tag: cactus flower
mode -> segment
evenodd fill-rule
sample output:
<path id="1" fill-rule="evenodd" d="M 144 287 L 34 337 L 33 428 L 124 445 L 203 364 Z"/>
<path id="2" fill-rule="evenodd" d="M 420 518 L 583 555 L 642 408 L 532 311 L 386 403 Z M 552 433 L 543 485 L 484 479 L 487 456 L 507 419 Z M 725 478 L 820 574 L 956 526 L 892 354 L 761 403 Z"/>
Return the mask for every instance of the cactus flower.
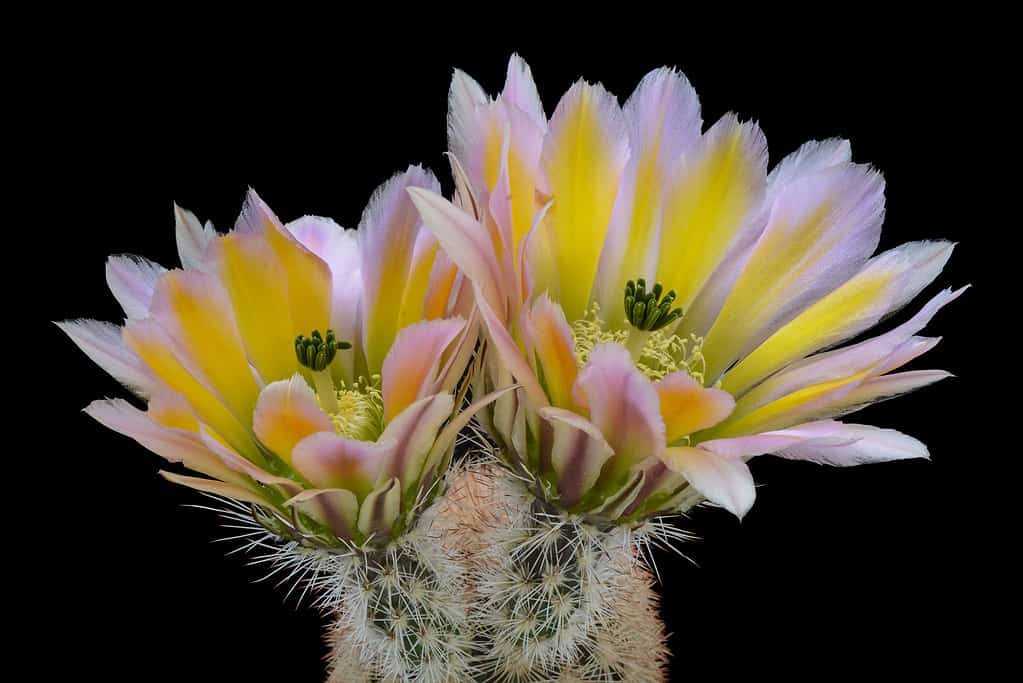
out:
<path id="1" fill-rule="evenodd" d="M 91 320 L 60 322 L 62 329 L 91 358 L 148 403 L 145 411 L 122 399 L 94 401 L 85 411 L 99 422 L 203 477 L 162 472 L 167 479 L 205 492 L 252 504 L 255 517 L 276 534 L 322 547 L 382 543 L 408 527 L 421 504 L 433 494 L 451 456 L 455 435 L 470 415 L 458 411 L 457 387 L 475 343 L 474 325 L 454 314 L 460 282 L 455 268 L 422 225 L 405 189 L 438 190 L 434 177 L 416 166 L 386 182 L 373 196 L 357 231 L 345 230 L 329 219 L 308 216 L 284 225 L 251 190 L 233 231 L 221 235 L 183 209 L 176 209 L 176 231 L 182 269 L 169 270 L 139 257 L 114 256 L 107 263 L 107 282 L 128 317 L 123 327 Z"/>
<path id="2" fill-rule="evenodd" d="M 645 76 L 623 108 L 602 86 L 576 82 L 547 119 L 527 64 L 513 56 L 503 92 L 493 100 L 468 76 L 456 70 L 450 90 L 449 139 L 456 190 L 451 202 L 429 187 L 409 189 L 424 222 L 472 284 L 488 338 L 486 389 L 521 384 L 480 414 L 514 468 L 532 477 L 537 495 L 566 510 L 621 523 L 682 510 L 705 498 L 742 517 L 754 502 L 754 483 L 746 461 L 760 453 L 837 465 L 929 456 L 922 442 L 895 431 L 834 420 L 864 405 L 918 388 L 949 376 L 941 370 L 896 371 L 939 341 L 918 335 L 939 309 L 964 291 L 941 291 L 908 321 L 878 336 L 840 347 L 908 303 L 939 275 L 954 246 L 944 241 L 911 242 L 874 256 L 884 217 L 884 181 L 878 170 L 852 161 L 849 142 L 834 139 L 807 143 L 768 170 L 766 139 L 758 126 L 727 114 L 704 131 L 697 96 L 684 75 L 662 68 Z"/>

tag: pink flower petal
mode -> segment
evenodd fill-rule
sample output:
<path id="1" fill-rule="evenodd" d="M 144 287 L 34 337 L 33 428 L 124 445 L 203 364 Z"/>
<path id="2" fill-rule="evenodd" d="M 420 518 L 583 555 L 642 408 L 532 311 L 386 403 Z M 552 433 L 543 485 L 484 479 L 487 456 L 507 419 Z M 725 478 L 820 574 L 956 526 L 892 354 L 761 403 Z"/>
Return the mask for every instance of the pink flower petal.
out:
<path id="1" fill-rule="evenodd" d="M 491 306 L 503 319 L 507 312 L 507 298 L 511 293 L 506 291 L 493 241 L 481 223 L 436 193 L 412 187 L 409 193 L 427 228 L 431 230 L 446 253 L 481 291 Z"/>
<path id="2" fill-rule="evenodd" d="M 190 469 L 238 485 L 244 485 L 247 480 L 228 467 L 203 444 L 196 433 L 180 429 L 166 427 L 153 421 L 152 417 L 120 398 L 94 401 L 83 411 L 104 426 L 128 437 L 170 462 L 182 463 Z"/>
<path id="3" fill-rule="evenodd" d="M 714 388 L 705 388 L 683 370 L 668 375 L 654 384 L 660 400 L 660 411 L 666 427 L 666 439 L 669 444 L 686 435 L 711 427 L 725 419 L 734 410 L 735 402 L 730 393 Z"/>
<path id="4" fill-rule="evenodd" d="M 110 256 L 106 265 L 106 279 L 108 286 L 129 319 L 142 319 L 147 316 L 157 280 L 167 270 L 159 265 L 139 256 Z"/>
<path id="5" fill-rule="evenodd" d="M 438 391 L 437 380 L 441 363 L 453 341 L 465 328 L 465 321 L 459 318 L 424 321 L 400 330 L 384 361 L 382 371 L 382 388 L 386 423 L 392 419 L 415 401 Z"/>
<path id="6" fill-rule="evenodd" d="M 628 351 L 619 344 L 605 343 L 596 346 L 590 353 L 587 364 L 579 373 L 574 388 L 574 396 L 577 403 L 589 411 L 589 419 L 600 429 L 620 460 L 631 465 L 659 452 L 665 447 L 665 424 L 660 412 L 660 403 L 654 385 L 636 367 Z"/>
<path id="7" fill-rule="evenodd" d="M 529 66 L 519 55 L 513 54 L 509 60 L 502 98 L 529 116 L 536 126 L 543 130 L 547 129 L 547 121 L 537 89 Z"/>
<path id="8" fill-rule="evenodd" d="M 843 164 L 803 175 L 787 184 L 774 198 L 768 224 L 752 251 L 728 298 L 705 339 L 704 352 L 707 359 L 707 379 L 713 381 L 736 359 L 748 353 L 810 305 L 842 284 L 860 270 L 878 243 L 884 212 L 884 183 L 881 175 L 866 166 Z"/>
<path id="9" fill-rule="evenodd" d="M 176 242 L 179 256 L 183 268 L 189 270 L 206 270 L 205 255 L 207 246 L 216 235 L 214 228 L 208 221 L 204 226 L 192 212 L 174 205 Z"/>
<path id="10" fill-rule="evenodd" d="M 292 463 L 296 470 L 318 488 L 343 488 L 354 491 L 361 499 L 367 494 L 383 463 L 390 458 L 397 445 L 393 442 L 370 442 L 344 438 L 331 431 L 313 434 L 300 441 L 292 451 Z"/>
<path id="11" fill-rule="evenodd" d="M 741 459 L 722 456 L 700 448 L 682 447 L 673 447 L 665 450 L 660 456 L 668 468 L 684 476 L 692 486 L 710 501 L 722 506 L 741 519 L 752 506 L 756 495 L 752 476 L 747 466 Z"/>
<path id="12" fill-rule="evenodd" d="M 328 527 L 339 538 L 350 540 L 354 537 L 357 527 L 359 506 L 357 498 L 353 492 L 345 489 L 308 489 L 299 493 L 284 503 L 285 506 L 292 506 Z"/>
<path id="13" fill-rule="evenodd" d="M 492 310 L 486 300 L 481 294 L 477 294 L 476 300 L 490 340 L 501 363 L 518 383 L 521 384 L 527 395 L 536 408 L 549 405 L 549 401 L 535 374 L 528 363 L 523 357 L 521 349 L 510 336 L 503 323 Z"/>
<path id="14" fill-rule="evenodd" d="M 407 492 L 420 481 L 425 463 L 443 424 L 453 414 L 454 400 L 450 394 L 442 393 L 421 399 L 409 405 L 389 422 L 378 442 L 395 445 L 379 465 L 377 483 L 391 476 L 399 479 L 403 490 Z"/>
<path id="15" fill-rule="evenodd" d="M 594 295 L 608 324 L 615 328 L 623 325 L 625 318 L 621 300 L 626 281 L 642 277 L 654 282 L 656 273 L 662 229 L 661 220 L 668 179 L 683 153 L 699 140 L 701 126 L 700 107 L 696 94 L 685 77 L 673 70 L 661 68 L 646 75 L 624 107 L 624 116 L 632 150 L 625 170 L 600 259 L 599 274 L 594 285 Z"/>
<path id="16" fill-rule="evenodd" d="M 528 357 L 537 369 L 537 376 L 543 378 L 543 383 L 553 405 L 564 408 L 573 409 L 578 408 L 571 393 L 578 371 L 578 362 L 575 355 L 575 344 L 572 331 L 560 306 L 553 302 L 545 292 L 534 301 L 530 308 L 523 311 L 521 329 Z"/>
<path id="17" fill-rule="evenodd" d="M 323 431 L 334 431 L 333 423 L 320 407 L 315 394 L 301 375 L 296 374 L 289 379 L 270 383 L 260 394 L 253 415 L 253 430 L 265 446 L 283 460 L 290 463 L 294 447 L 309 435 Z"/>
<path id="18" fill-rule="evenodd" d="M 411 166 L 407 171 L 392 178 L 375 191 L 363 215 L 358 232 L 363 261 L 362 272 L 364 286 L 363 309 L 364 315 L 363 342 L 370 373 L 379 373 L 384 359 L 399 329 L 399 318 L 412 263 L 414 249 L 421 226 L 420 217 L 408 194 L 411 187 L 439 192 L 439 184 L 432 174 L 417 166 Z"/>
<path id="19" fill-rule="evenodd" d="M 159 474 L 170 482 L 191 488 L 198 491 L 249 503 L 260 505 L 264 507 L 270 507 L 269 501 L 254 491 L 240 486 L 215 480 L 180 475 L 175 473 L 160 470 Z"/>
<path id="20" fill-rule="evenodd" d="M 114 324 L 92 320 L 80 319 L 55 323 L 89 358 L 122 384 L 143 397 L 151 395 L 156 389 L 157 382 L 141 360 L 126 344 L 122 336 L 122 329 Z"/>
<path id="21" fill-rule="evenodd" d="M 550 450 L 544 454 L 557 477 L 556 482 L 561 504 L 566 508 L 574 505 L 592 488 L 599 478 L 604 463 L 614 455 L 614 451 L 596 426 L 576 413 L 556 407 L 545 407 L 538 412 L 551 429 L 550 441 L 541 444 L 541 450 Z"/>
<path id="22" fill-rule="evenodd" d="M 803 424 L 789 429 L 767 432 L 750 436 L 708 441 L 699 444 L 699 448 L 713 452 L 725 458 L 742 459 L 764 454 L 771 454 L 790 459 L 804 460 L 836 466 L 849 466 L 863 463 L 929 457 L 926 446 L 917 440 L 894 430 L 854 424 L 847 424 L 831 420 L 823 420 Z"/>

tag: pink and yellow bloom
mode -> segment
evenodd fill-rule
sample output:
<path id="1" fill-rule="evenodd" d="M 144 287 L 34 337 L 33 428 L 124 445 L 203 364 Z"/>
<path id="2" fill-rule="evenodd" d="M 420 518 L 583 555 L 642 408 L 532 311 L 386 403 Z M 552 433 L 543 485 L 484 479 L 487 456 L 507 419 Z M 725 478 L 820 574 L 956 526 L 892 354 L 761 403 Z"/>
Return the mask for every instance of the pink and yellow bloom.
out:
<path id="1" fill-rule="evenodd" d="M 430 189 L 410 189 L 421 217 L 451 258 L 472 282 L 488 338 L 488 366 L 480 386 L 488 390 L 518 383 L 522 388 L 501 398 L 485 412 L 485 425 L 502 446 L 511 465 L 535 477 L 537 494 L 566 509 L 609 520 L 632 521 L 685 508 L 705 498 L 743 516 L 756 497 L 747 459 L 763 454 L 841 465 L 929 456 L 923 443 L 892 430 L 833 420 L 869 403 L 912 390 L 949 376 L 938 369 L 893 372 L 934 346 L 938 339 L 918 336 L 937 311 L 964 290 L 940 292 L 911 319 L 882 335 L 836 349 L 905 305 L 938 276 L 953 249 L 947 241 L 912 242 L 874 256 L 884 216 L 884 181 L 876 169 L 851 161 L 850 145 L 841 139 L 807 143 L 768 171 L 766 139 L 758 126 L 727 114 L 704 132 L 697 95 L 682 74 L 665 68 L 649 73 L 623 107 L 601 86 L 579 81 L 562 98 L 548 121 L 527 64 L 513 56 L 502 94 L 493 100 L 466 74 L 456 71 L 450 91 L 449 134 L 456 184 L 453 202 Z"/>
<path id="2" fill-rule="evenodd" d="M 130 437 L 156 453 L 206 477 L 163 472 L 167 479 L 202 491 L 253 504 L 258 518 L 277 531 L 320 544 L 383 542 L 405 529 L 422 503 L 434 494 L 451 456 L 455 434 L 470 416 L 459 412 L 455 394 L 475 342 L 474 325 L 455 313 L 461 281 L 455 267 L 421 223 L 406 191 L 410 188 L 437 191 L 436 179 L 416 166 L 386 182 L 373 196 L 357 231 L 345 230 L 329 219 L 308 216 L 284 225 L 254 192 L 250 192 L 234 230 L 221 236 L 186 210 L 176 210 L 176 230 L 182 269 L 168 270 L 138 257 L 112 257 L 107 264 L 107 282 L 128 317 L 123 327 L 96 321 L 68 321 L 60 326 L 92 359 L 148 402 L 144 411 L 123 399 L 94 401 L 85 411 L 104 425 Z"/>

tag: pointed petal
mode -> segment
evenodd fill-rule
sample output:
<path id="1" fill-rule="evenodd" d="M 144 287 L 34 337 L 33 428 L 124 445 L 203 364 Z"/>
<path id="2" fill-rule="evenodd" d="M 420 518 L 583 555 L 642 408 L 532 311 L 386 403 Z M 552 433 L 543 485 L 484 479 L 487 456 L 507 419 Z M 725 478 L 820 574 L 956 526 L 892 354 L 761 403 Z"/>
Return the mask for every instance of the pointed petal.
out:
<path id="1" fill-rule="evenodd" d="M 521 240 L 532 225 L 537 208 L 537 189 L 542 183 L 539 167 L 546 124 L 539 124 L 515 107 L 502 101 L 494 104 L 504 115 L 492 118 L 492 134 L 495 138 L 495 151 L 500 152 L 498 159 L 488 160 L 488 179 L 494 178 L 489 187 L 509 204 L 511 239 L 506 242 L 509 256 L 509 265 L 514 259 Z M 506 176 L 504 184 L 497 182 L 502 175 Z"/>
<path id="2" fill-rule="evenodd" d="M 209 223 L 203 225 L 192 212 L 180 207 L 174 204 L 175 229 L 177 249 L 182 267 L 188 270 L 205 270 L 205 252 L 208 244 L 217 235 Z"/>
<path id="3" fill-rule="evenodd" d="M 306 489 L 284 503 L 285 506 L 292 506 L 328 527 L 339 538 L 351 540 L 357 531 L 357 526 L 359 506 L 357 498 L 354 493 L 347 489 Z"/>
<path id="4" fill-rule="evenodd" d="M 247 354 L 265 382 L 271 382 L 288 378 L 299 369 L 294 350 L 295 335 L 302 333 L 292 319 L 287 283 L 288 275 L 283 263 L 263 236 L 256 234 L 235 232 L 211 241 L 205 256 L 209 267 L 219 278 L 230 298 L 231 304 Z M 305 330 L 307 336 L 312 330 Z"/>
<path id="5" fill-rule="evenodd" d="M 182 395 L 206 424 L 210 425 L 220 434 L 226 437 L 235 449 L 254 461 L 258 461 L 261 456 L 249 430 L 251 412 L 241 418 L 233 412 L 171 335 L 154 319 L 127 322 L 122 335 L 127 347 L 143 361 L 148 371 L 169 389 Z"/>
<path id="6" fill-rule="evenodd" d="M 476 300 L 490 341 L 500 361 L 517 382 L 521 384 L 529 398 L 537 408 L 549 405 L 549 401 L 529 363 L 525 360 L 519 347 L 510 335 L 499 318 L 495 314 L 482 295 L 477 294 Z"/>
<path id="7" fill-rule="evenodd" d="M 513 54 L 509 60 L 502 98 L 529 116 L 532 121 L 540 128 L 545 129 L 547 121 L 539 95 L 529 66 L 519 55 Z"/>
<path id="8" fill-rule="evenodd" d="M 358 231 L 363 259 L 362 271 L 364 286 L 363 310 L 365 314 L 363 338 L 370 374 L 378 373 L 398 330 L 398 321 L 410 271 L 416 239 L 421 225 L 419 215 L 408 194 L 409 188 L 422 188 L 439 193 L 439 184 L 432 174 L 417 166 L 411 166 L 404 173 L 394 176 L 375 191 L 363 215 Z"/>
<path id="9" fill-rule="evenodd" d="M 389 451 L 388 458 L 380 464 L 377 483 L 392 477 L 399 479 L 405 491 L 419 483 L 424 464 L 437 438 L 441 426 L 452 414 L 454 407 L 454 399 L 450 394 L 442 393 L 421 399 L 410 405 L 389 422 L 379 439 L 380 443 L 392 443 L 396 446 Z"/>
<path id="10" fill-rule="evenodd" d="M 166 471 L 159 471 L 160 475 L 170 482 L 191 488 L 198 491 L 270 508 L 269 502 L 253 490 L 216 480 L 185 476 Z"/>
<path id="11" fill-rule="evenodd" d="M 436 193 L 412 187 L 408 192 L 425 225 L 434 235 L 446 253 L 482 293 L 495 311 L 504 317 L 506 309 L 506 299 L 510 293 L 506 292 L 493 242 L 483 225 Z"/>
<path id="12" fill-rule="evenodd" d="M 461 431 L 481 409 L 494 402 L 499 398 L 515 390 L 519 386 L 513 385 L 496 390 L 474 402 L 455 416 L 448 422 L 437 436 L 424 464 L 423 470 L 424 475 L 439 462 L 444 452 L 453 446 L 457 436 Z"/>
<path id="13" fill-rule="evenodd" d="M 839 445 L 825 445 L 806 442 L 774 453 L 783 458 L 803 460 L 836 466 L 850 466 L 859 464 L 916 458 L 929 458 L 928 448 L 919 440 L 894 430 L 865 425 L 838 423 L 842 425 L 835 436 L 848 438 L 848 443 Z"/>
<path id="14" fill-rule="evenodd" d="M 129 319 L 141 319 L 147 317 L 156 282 L 166 269 L 161 266 L 142 257 L 129 255 L 110 256 L 106 265 L 106 279 L 108 286 Z"/>
<path id="15" fill-rule="evenodd" d="M 284 461 L 290 463 L 294 447 L 305 438 L 315 433 L 334 430 L 332 419 L 321 410 L 315 394 L 301 375 L 295 374 L 289 379 L 274 382 L 266 386 L 260 394 L 253 415 L 253 428 L 262 443 Z"/>
<path id="16" fill-rule="evenodd" d="M 774 334 L 725 375 L 722 387 L 735 395 L 742 394 L 764 378 L 788 364 L 812 353 L 850 338 L 871 327 L 906 304 L 937 277 L 950 256 L 954 245 L 945 241 L 907 243 L 871 259 L 859 273 L 837 289 L 810 307 Z"/>
<path id="17" fill-rule="evenodd" d="M 534 300 L 530 309 L 523 312 L 521 329 L 528 356 L 532 361 L 553 406 L 572 409 L 578 408 L 572 396 L 572 390 L 578 371 L 578 363 L 574 352 L 575 344 L 571 329 L 560 306 L 552 301 L 546 293 Z"/>
<path id="18" fill-rule="evenodd" d="M 481 118 L 480 109 L 491 101 L 477 82 L 461 70 L 456 69 L 453 74 L 448 99 L 449 108 L 447 119 L 448 147 L 468 173 L 472 183 L 478 189 L 485 186 L 480 147 L 481 131 Z"/>
<path id="19" fill-rule="evenodd" d="M 866 380 L 894 369 L 930 349 L 936 341 L 912 336 L 924 328 L 941 308 L 961 295 L 966 288 L 953 292 L 946 289 L 935 296 L 912 318 L 889 332 L 852 346 L 814 355 L 777 373 L 750 391 L 740 399 L 733 417 L 738 418 L 779 399 L 813 387 L 829 390 L 856 380 Z M 821 392 L 808 394 L 800 399 L 818 398 Z"/>
<path id="20" fill-rule="evenodd" d="M 230 447 L 221 436 L 212 431 L 205 425 L 200 425 L 199 436 L 204 446 L 217 456 L 225 465 L 236 472 L 245 474 L 261 484 L 279 487 L 285 496 L 292 496 L 296 494 L 302 489 L 302 485 L 297 481 L 273 474 L 243 457 Z"/>
<path id="21" fill-rule="evenodd" d="M 598 428 L 586 419 L 570 411 L 554 407 L 545 407 L 538 412 L 552 430 L 549 455 L 550 463 L 557 477 L 557 485 L 561 504 L 566 507 L 572 507 L 587 493 L 591 490 L 597 481 L 604 463 L 615 453 Z"/>
<path id="22" fill-rule="evenodd" d="M 747 458 L 764 454 L 773 454 L 785 458 L 803 460 L 836 466 L 849 466 L 869 462 L 876 462 L 910 458 L 928 458 L 928 452 L 924 444 L 913 438 L 893 430 L 854 424 L 847 424 L 831 420 L 824 420 L 802 424 L 792 428 L 742 437 L 709 441 L 700 444 L 700 448 L 711 451 L 728 458 Z"/>
<path id="23" fill-rule="evenodd" d="M 383 462 L 389 458 L 395 447 L 394 442 L 367 442 L 341 437 L 331 430 L 308 436 L 297 444 L 292 451 L 292 464 L 303 476 L 319 488 L 344 488 L 354 491 L 361 498 L 368 493 Z"/>
<path id="24" fill-rule="evenodd" d="M 668 375 L 654 384 L 660 403 L 660 411 L 666 425 L 666 439 L 669 444 L 686 435 L 711 427 L 725 419 L 734 410 L 735 402 L 730 393 L 717 389 L 704 387 L 684 371 L 679 371 Z"/>
<path id="25" fill-rule="evenodd" d="M 190 469 L 212 477 L 239 485 L 245 485 L 246 479 L 230 469 L 202 444 L 197 434 L 180 429 L 166 427 L 153 421 L 151 416 L 121 399 L 93 401 L 84 412 L 107 428 L 131 438 L 144 447 L 171 462 L 180 462 Z"/>
<path id="26" fill-rule="evenodd" d="M 892 374 L 874 378 L 863 382 L 854 389 L 843 396 L 841 401 L 836 403 L 834 407 L 841 414 L 852 412 L 861 407 L 911 392 L 954 375 L 943 370 L 920 370 Z"/>
<path id="27" fill-rule="evenodd" d="M 726 115 L 711 128 L 672 173 L 665 201 L 657 278 L 667 290 L 674 289 L 678 295 L 677 304 L 687 310 L 718 265 L 735 245 L 750 238 L 748 233 L 758 231 L 761 226 L 755 219 L 760 214 L 766 183 L 767 148 L 764 136 L 756 124 L 739 122 L 734 115 Z"/>
<path id="28" fill-rule="evenodd" d="M 157 283 L 150 309 L 150 316 L 164 328 L 176 342 L 175 353 L 186 355 L 189 362 L 232 410 L 239 420 L 246 422 L 250 419 L 259 391 L 247 359 L 247 354 L 237 327 L 229 296 L 218 280 L 212 275 L 195 271 L 169 271 Z M 180 391 L 190 398 L 188 392 Z"/>
<path id="29" fill-rule="evenodd" d="M 574 389 L 575 400 L 589 411 L 589 420 L 598 427 L 614 450 L 618 460 L 626 467 L 658 453 L 665 447 L 665 425 L 661 416 L 658 395 L 653 384 L 636 367 L 628 351 L 619 344 L 606 343 L 598 345 L 591 351 L 586 366 L 579 372 Z"/>
<path id="30" fill-rule="evenodd" d="M 386 422 L 390 421 L 407 407 L 428 394 L 437 392 L 437 376 L 446 352 L 456 338 L 465 328 L 465 321 L 459 318 L 422 321 L 399 332 L 384 361 L 382 371 L 382 389 Z"/>
<path id="31" fill-rule="evenodd" d="M 794 180 L 811 173 L 851 162 L 851 147 L 848 140 L 834 138 L 821 141 L 810 141 L 805 143 L 795 152 L 782 159 L 772 170 L 768 177 L 769 192 L 774 196 Z"/>
<path id="32" fill-rule="evenodd" d="M 347 382 L 355 381 L 355 357 L 361 347 L 361 333 L 359 321 L 359 308 L 363 294 L 360 246 L 355 230 L 345 230 L 331 219 L 312 216 L 306 216 L 286 224 L 287 228 L 299 242 L 327 264 L 331 273 L 332 289 L 329 327 L 333 329 L 337 338 L 353 344 L 353 349 L 339 354 L 332 365 L 336 377 Z"/>
<path id="33" fill-rule="evenodd" d="M 620 327 L 624 322 L 624 310 L 621 304 L 622 292 L 628 280 L 642 277 L 651 281 L 655 278 L 660 244 L 663 205 L 669 175 L 683 153 L 697 142 L 700 136 L 701 121 L 699 102 L 695 92 L 683 75 L 673 70 L 663 68 L 647 73 L 623 109 L 632 149 L 612 215 L 611 224 L 601 254 L 598 278 L 594 285 L 594 298 L 600 303 L 603 316 L 611 327 Z"/>
<path id="34" fill-rule="evenodd" d="M 682 447 L 673 447 L 665 450 L 660 457 L 668 468 L 684 476 L 708 500 L 725 508 L 741 519 L 752 506 L 755 499 L 754 481 L 748 467 L 741 459 L 725 457 L 700 448 Z"/>
<path id="35" fill-rule="evenodd" d="M 315 329 L 323 330 L 329 323 L 331 315 L 331 275 L 329 267 L 322 259 L 304 246 L 283 226 L 278 218 L 251 188 L 236 226 L 236 232 L 260 234 L 267 242 L 282 264 L 287 277 L 287 292 L 293 328 L 292 341 L 297 334 L 308 334 Z"/>
<path id="36" fill-rule="evenodd" d="M 708 380 L 714 380 L 737 359 L 748 353 L 806 308 L 844 283 L 860 269 L 877 246 L 884 212 L 884 183 L 880 174 L 865 166 L 846 164 L 818 171 L 792 181 L 780 190 L 772 205 L 769 220 L 705 340 Z"/>
<path id="37" fill-rule="evenodd" d="M 709 440 L 699 443 L 699 448 L 711 451 L 721 456 L 736 459 L 746 459 L 760 455 L 775 453 L 801 445 L 826 446 L 830 447 L 847 445 L 857 438 L 842 433 L 843 423 L 831 420 L 809 422 L 785 429 L 764 432 L 747 436 Z"/>
<path id="38" fill-rule="evenodd" d="M 621 111 L 614 97 L 601 86 L 578 81 L 563 97 L 554 112 L 543 146 L 541 163 L 554 204 L 546 216 L 550 224 L 560 282 L 560 300 L 569 321 L 583 317 L 595 278 L 601 249 L 610 221 L 612 209 L 629 152 L 628 136 Z"/>
<path id="39" fill-rule="evenodd" d="M 125 343 L 122 337 L 122 329 L 114 324 L 94 320 L 80 319 L 55 323 L 88 357 L 116 380 L 141 396 L 146 397 L 152 394 L 156 387 L 156 382 L 140 359 Z"/>
<path id="40" fill-rule="evenodd" d="M 358 529 L 366 536 L 376 539 L 385 540 L 389 537 L 393 526 L 397 520 L 400 513 L 401 493 L 400 481 L 392 478 L 369 494 L 363 502 L 359 512 Z"/>

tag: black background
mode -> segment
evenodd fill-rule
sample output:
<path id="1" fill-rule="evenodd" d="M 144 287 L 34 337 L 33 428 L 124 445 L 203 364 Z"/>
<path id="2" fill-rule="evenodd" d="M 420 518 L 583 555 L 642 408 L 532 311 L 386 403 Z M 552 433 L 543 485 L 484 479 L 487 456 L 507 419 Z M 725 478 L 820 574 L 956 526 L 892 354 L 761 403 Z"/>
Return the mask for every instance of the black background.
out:
<path id="1" fill-rule="evenodd" d="M 991 209 L 989 167 L 976 156 L 1018 127 L 989 103 L 1000 58 L 964 45 L 983 34 L 956 25 L 881 33 L 867 27 L 839 36 L 830 25 L 756 41 L 728 34 L 726 24 L 693 25 L 666 37 L 632 36 L 628 45 L 611 34 L 574 36 L 531 34 L 531 40 L 466 40 L 463 32 L 395 37 L 381 24 L 350 24 L 322 33 L 237 27 L 218 33 L 187 24 L 162 34 L 113 29 L 77 35 L 49 79 L 36 84 L 37 113 L 48 132 L 35 143 L 45 162 L 47 260 L 59 277 L 34 286 L 60 290 L 47 300 L 46 318 L 121 318 L 103 283 L 103 263 L 109 253 L 139 253 L 168 266 L 175 263 L 172 200 L 225 229 L 233 223 L 247 186 L 253 186 L 284 220 L 317 213 L 354 228 L 373 188 L 409 163 L 427 164 L 450 186 L 444 160 L 446 95 L 452 67 L 464 68 L 493 93 L 501 89 L 507 55 L 517 50 L 530 62 L 548 113 L 576 77 L 600 81 L 623 101 L 647 70 L 665 64 L 681 67 L 700 94 L 706 126 L 728 110 L 761 122 L 775 162 L 807 139 L 843 136 L 852 140 L 855 160 L 874 163 L 886 175 L 888 211 L 882 249 L 913 239 L 945 237 L 960 243 L 947 269 L 914 306 L 941 287 L 975 283 L 975 288 L 940 314 L 926 333 L 945 335 L 944 341 L 913 368 L 945 368 L 959 376 L 904 398 L 864 410 L 855 420 L 903 430 L 929 443 L 933 459 L 839 470 L 760 457 L 752 467 L 760 487 L 756 506 L 741 524 L 722 510 L 699 510 L 686 525 L 703 539 L 683 548 L 690 560 L 659 554 L 665 617 L 674 654 L 671 681 L 756 674 L 833 678 L 836 674 L 910 675 L 980 671 L 972 647 L 981 621 L 992 572 L 984 549 L 995 534 L 983 491 L 992 472 L 980 459 L 1014 455 L 990 453 L 980 442 L 995 347 L 982 341 L 999 325 L 980 313 L 995 294 L 985 265 L 1000 223 L 983 213 Z M 157 478 L 158 458 L 76 412 L 94 398 L 127 394 L 51 327 L 45 346 L 57 349 L 59 398 L 49 395 L 48 468 L 60 468 L 58 520 L 47 527 L 59 542 L 36 548 L 44 584 L 34 595 L 44 616 L 42 667 L 105 680 L 322 681 L 321 618 L 260 579 L 263 574 L 213 540 L 227 535 L 211 514 L 183 507 L 202 499 Z"/>

